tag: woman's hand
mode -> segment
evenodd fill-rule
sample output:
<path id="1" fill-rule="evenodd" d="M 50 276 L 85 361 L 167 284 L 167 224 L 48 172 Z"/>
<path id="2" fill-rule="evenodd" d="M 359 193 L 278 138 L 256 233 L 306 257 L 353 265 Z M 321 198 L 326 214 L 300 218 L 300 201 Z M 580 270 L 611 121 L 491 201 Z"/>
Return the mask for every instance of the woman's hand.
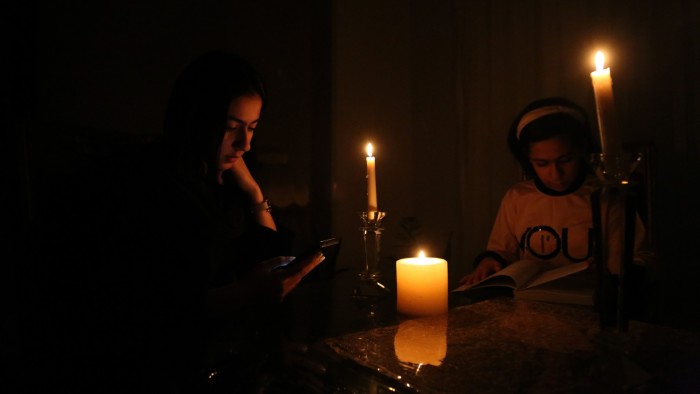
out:
<path id="1" fill-rule="evenodd" d="M 305 259 L 297 262 L 296 259 L 292 266 L 287 267 L 280 269 L 276 269 L 289 262 L 289 257 L 278 257 L 265 261 L 260 264 L 260 269 L 258 274 L 265 278 L 262 282 L 263 286 L 267 282 L 269 290 L 266 295 L 270 297 L 272 301 L 281 302 L 300 282 L 303 278 L 325 259 L 324 254 L 320 251 Z"/>
<path id="2" fill-rule="evenodd" d="M 244 308 L 257 303 L 279 303 L 300 283 L 303 278 L 326 258 L 322 253 L 318 252 L 310 257 L 296 263 L 288 268 L 275 269 L 289 263 L 290 258 L 281 256 L 261 262 L 250 274 L 226 286 L 209 290 L 207 302 L 209 314 L 213 316 L 223 316 L 230 315 Z"/>
<path id="3" fill-rule="evenodd" d="M 235 161 L 232 168 L 230 170 L 233 175 L 236 182 L 243 192 L 247 195 L 251 205 L 255 207 L 259 206 L 265 202 L 265 197 L 259 185 L 250 172 L 243 158 L 241 158 Z M 269 211 L 255 208 L 254 211 L 254 216 L 258 224 L 262 225 L 276 231 L 277 229 L 273 218 Z"/>
<path id="4" fill-rule="evenodd" d="M 459 285 L 471 285 L 476 283 L 480 281 L 503 268 L 501 264 L 493 258 L 487 257 L 480 262 L 475 269 L 471 274 L 467 275 L 460 280 Z"/>
<path id="5" fill-rule="evenodd" d="M 233 167 L 229 171 L 233 174 L 238 186 L 248 195 L 252 203 L 260 202 L 264 199 L 263 194 L 257 182 L 253 177 L 248 168 L 242 156 L 233 163 Z"/>

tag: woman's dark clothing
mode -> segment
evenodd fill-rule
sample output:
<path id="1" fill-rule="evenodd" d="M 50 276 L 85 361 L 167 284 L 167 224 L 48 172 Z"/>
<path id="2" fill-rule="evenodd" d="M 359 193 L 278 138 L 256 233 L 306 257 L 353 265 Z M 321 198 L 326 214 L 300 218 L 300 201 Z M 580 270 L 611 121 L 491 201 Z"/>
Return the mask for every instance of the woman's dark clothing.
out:
<path id="1" fill-rule="evenodd" d="M 25 301 L 23 322 L 28 371 L 32 376 L 26 387 L 84 389 L 95 392 L 186 391 L 195 387 L 205 370 L 211 320 L 206 316 L 205 305 L 207 290 L 236 280 L 260 260 L 283 254 L 282 241 L 277 233 L 254 222 L 248 212 L 249 203 L 230 177 L 224 177 L 224 185 L 219 185 L 206 175 L 206 165 L 189 167 L 186 172 L 174 165 L 160 145 L 154 143 L 128 155 L 118 155 L 102 162 L 88 162 L 80 171 L 60 180 L 62 187 L 50 190 L 50 203 L 30 235 L 31 260 L 24 278 Z"/>

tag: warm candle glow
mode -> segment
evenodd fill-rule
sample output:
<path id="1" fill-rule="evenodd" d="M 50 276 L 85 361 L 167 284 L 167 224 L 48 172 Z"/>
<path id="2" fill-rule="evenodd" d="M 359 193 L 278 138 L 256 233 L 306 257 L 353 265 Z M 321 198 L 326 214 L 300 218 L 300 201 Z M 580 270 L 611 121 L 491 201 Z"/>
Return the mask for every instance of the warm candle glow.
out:
<path id="1" fill-rule="evenodd" d="M 397 308 L 400 313 L 410 316 L 428 316 L 446 313 L 448 308 L 448 276 L 447 261 L 439 258 L 426 257 L 422 250 L 418 257 L 401 259 L 396 262 L 397 288 Z"/>
<path id="2" fill-rule="evenodd" d="M 440 366 L 445 358 L 447 351 L 447 328 L 448 326 L 447 315 L 417 319 L 411 319 L 400 322 L 399 327 L 394 339 L 394 345 L 395 353 L 400 362 L 419 366 L 424 365 Z"/>
<path id="3" fill-rule="evenodd" d="M 367 212 L 377 212 L 378 210 L 377 196 L 376 183 L 376 159 L 373 155 L 373 145 L 369 142 L 366 147 L 367 159 L 366 157 L 367 169 Z"/>
<path id="4" fill-rule="evenodd" d="M 604 59 L 605 59 L 604 55 L 602 51 L 598 51 L 596 54 L 595 58 L 596 70 L 598 71 L 602 71 L 604 67 Z"/>
<path id="5" fill-rule="evenodd" d="M 604 68 L 605 57 L 602 51 L 597 51 L 595 59 L 596 70 L 591 72 L 591 78 L 595 96 L 598 125 L 600 136 L 601 151 L 604 153 L 618 152 L 621 148 L 621 140 L 617 128 L 617 121 L 615 116 L 614 101 L 610 68 Z"/>

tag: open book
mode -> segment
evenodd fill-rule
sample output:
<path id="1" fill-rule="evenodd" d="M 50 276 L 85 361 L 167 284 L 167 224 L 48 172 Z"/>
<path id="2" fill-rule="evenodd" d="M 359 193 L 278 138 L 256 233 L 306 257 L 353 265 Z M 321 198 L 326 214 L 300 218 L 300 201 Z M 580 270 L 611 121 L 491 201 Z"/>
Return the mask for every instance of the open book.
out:
<path id="1" fill-rule="evenodd" d="M 463 285 L 453 290 L 453 292 L 492 287 L 507 287 L 513 289 L 513 294 L 515 298 L 529 299 L 541 301 L 585 305 L 593 305 L 594 284 L 593 277 L 582 272 L 586 270 L 589 266 L 588 262 L 577 263 L 553 268 L 541 262 L 528 260 L 521 260 L 507 266 L 501 270 L 472 285 Z"/>

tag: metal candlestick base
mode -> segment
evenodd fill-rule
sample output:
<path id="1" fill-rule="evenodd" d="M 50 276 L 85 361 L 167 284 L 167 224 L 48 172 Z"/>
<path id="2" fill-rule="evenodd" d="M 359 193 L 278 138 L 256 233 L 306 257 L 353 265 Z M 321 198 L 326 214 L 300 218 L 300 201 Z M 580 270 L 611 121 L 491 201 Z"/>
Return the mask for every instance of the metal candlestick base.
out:
<path id="1" fill-rule="evenodd" d="M 388 295 L 391 291 L 381 282 L 382 276 L 379 268 L 381 247 L 382 221 L 386 214 L 385 212 L 378 211 L 360 212 L 362 224 L 360 228 L 363 236 L 364 258 L 364 264 L 361 271 L 358 276 L 358 285 L 354 288 L 353 297 L 357 299 L 371 299 Z"/>

